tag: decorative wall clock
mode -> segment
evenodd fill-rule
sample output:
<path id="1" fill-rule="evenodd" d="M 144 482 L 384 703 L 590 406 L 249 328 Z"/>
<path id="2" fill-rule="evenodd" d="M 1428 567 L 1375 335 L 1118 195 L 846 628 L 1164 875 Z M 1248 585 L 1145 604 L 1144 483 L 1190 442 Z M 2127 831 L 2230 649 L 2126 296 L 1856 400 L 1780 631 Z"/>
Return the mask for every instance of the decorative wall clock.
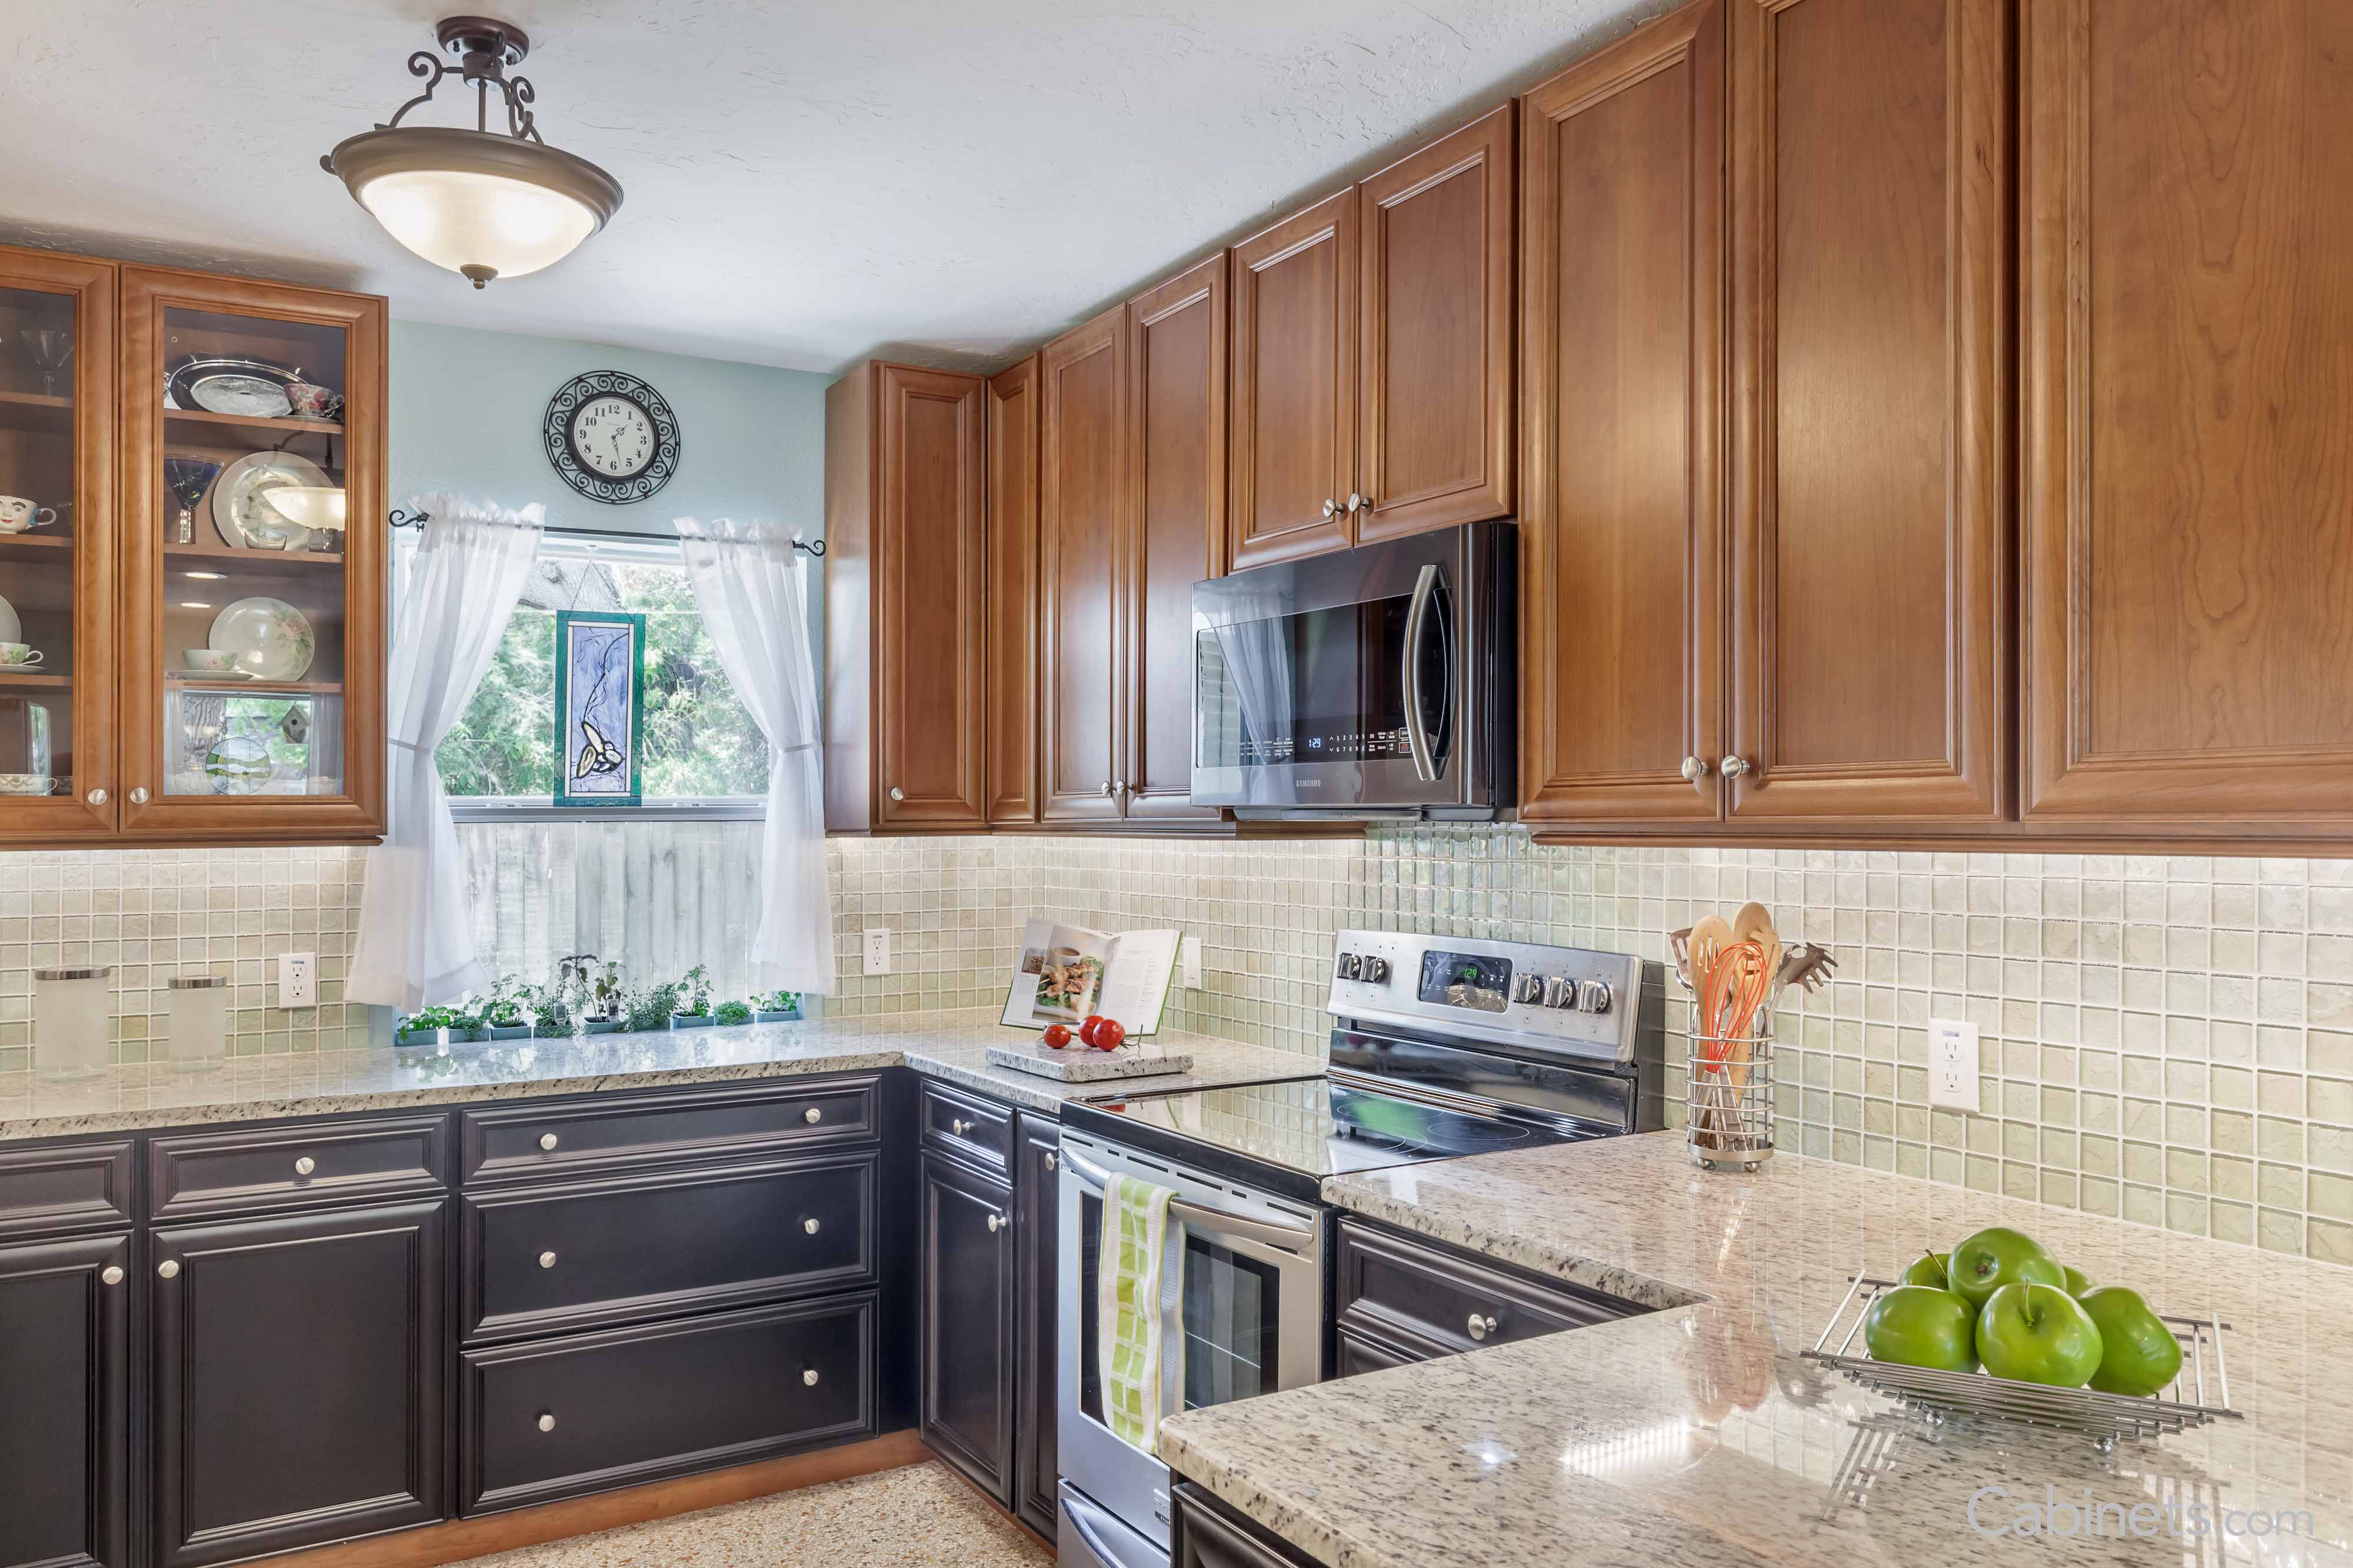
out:
<path id="1" fill-rule="evenodd" d="M 608 369 L 577 375 L 559 389 L 547 407 L 542 437 L 551 463 L 565 482 L 586 499 L 620 506 L 649 499 L 670 480 L 680 463 L 681 439 L 678 418 L 660 394 L 638 377 Z"/>

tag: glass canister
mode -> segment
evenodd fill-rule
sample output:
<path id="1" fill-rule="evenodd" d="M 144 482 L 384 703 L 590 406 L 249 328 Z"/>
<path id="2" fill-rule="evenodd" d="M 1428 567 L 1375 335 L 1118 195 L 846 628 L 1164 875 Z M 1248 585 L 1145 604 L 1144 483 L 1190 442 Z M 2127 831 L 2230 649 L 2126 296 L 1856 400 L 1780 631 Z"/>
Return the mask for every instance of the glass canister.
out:
<path id="1" fill-rule="evenodd" d="M 36 1070 L 46 1079 L 77 1079 L 100 1076 L 108 1065 L 114 969 L 111 966 L 45 968 L 34 970 L 34 1057 Z"/>
<path id="2" fill-rule="evenodd" d="M 226 1063 L 228 1047 L 228 989 L 226 976 L 202 973 L 171 977 L 166 983 L 169 999 L 168 1051 L 174 1071 L 191 1072 L 216 1070 Z"/>

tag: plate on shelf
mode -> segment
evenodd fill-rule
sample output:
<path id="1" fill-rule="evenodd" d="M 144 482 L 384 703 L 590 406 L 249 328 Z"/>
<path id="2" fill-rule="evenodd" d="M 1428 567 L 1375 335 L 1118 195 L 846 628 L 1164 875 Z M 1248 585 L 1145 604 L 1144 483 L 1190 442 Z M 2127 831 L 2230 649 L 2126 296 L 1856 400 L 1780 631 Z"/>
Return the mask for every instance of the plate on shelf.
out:
<path id="1" fill-rule="evenodd" d="M 315 653 L 315 633 L 306 617 L 296 608 L 274 597 L 258 596 L 238 600 L 219 612 L 209 632 L 208 647 L 233 654 L 238 668 L 256 678 L 274 681 L 298 681 L 310 670 Z"/>
<path id="2" fill-rule="evenodd" d="M 317 539 L 313 530 L 290 521 L 263 499 L 268 490 L 289 487 L 334 488 L 332 482 L 318 465 L 291 453 L 253 452 L 230 463 L 214 482 L 207 503 L 217 532 L 225 543 L 234 549 L 275 552 L 301 552 L 313 548 Z"/>
<path id="3" fill-rule="evenodd" d="M 294 405 L 287 385 L 301 380 L 298 371 L 269 362 L 239 356 L 187 354 L 169 363 L 165 371 L 165 398 L 179 408 L 248 417 L 275 418 L 290 416 Z"/>
<path id="4" fill-rule="evenodd" d="M 263 793 L 272 782 L 274 768 L 267 746 L 254 735 L 241 734 L 224 739 L 210 749 L 204 759 L 204 773 L 215 794 L 241 795 Z"/>

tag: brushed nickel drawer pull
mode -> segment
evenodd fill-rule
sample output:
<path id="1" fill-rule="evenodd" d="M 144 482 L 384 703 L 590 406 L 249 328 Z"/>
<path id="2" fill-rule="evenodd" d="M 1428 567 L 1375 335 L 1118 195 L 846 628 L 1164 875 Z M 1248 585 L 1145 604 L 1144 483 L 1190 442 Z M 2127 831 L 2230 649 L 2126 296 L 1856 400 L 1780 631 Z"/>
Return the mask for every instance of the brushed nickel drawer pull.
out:
<path id="1" fill-rule="evenodd" d="M 806 1386 L 816 1386 L 819 1381 L 819 1374 L 818 1371 L 812 1368 L 806 1369 L 802 1374 L 802 1381 Z"/>
<path id="2" fill-rule="evenodd" d="M 992 1234 L 998 1232 L 1007 1222 L 1002 1215 L 992 1211 L 987 1216 L 987 1227 Z"/>
<path id="3" fill-rule="evenodd" d="M 804 1220 L 803 1228 L 806 1234 L 812 1236 L 818 1235 L 820 1230 L 820 1221 L 816 1217 L 808 1217 Z"/>
<path id="4" fill-rule="evenodd" d="M 543 1270 L 554 1268 L 557 1260 L 557 1254 L 553 1250 L 545 1250 L 538 1255 L 538 1264 Z"/>
<path id="5" fill-rule="evenodd" d="M 551 1131 L 543 1133 L 538 1140 L 538 1145 L 543 1151 L 552 1152 L 557 1149 L 559 1142 L 558 1135 Z"/>
<path id="6" fill-rule="evenodd" d="M 297 1177 L 308 1177 L 315 1172 L 316 1166 L 314 1159 L 307 1155 L 299 1157 L 294 1163 L 293 1169 Z"/>
<path id="7" fill-rule="evenodd" d="M 101 1271 L 100 1278 L 103 1284 L 112 1286 L 121 1284 L 125 1277 L 124 1271 L 120 1266 L 109 1265 Z"/>
<path id="8" fill-rule="evenodd" d="M 952 1117 L 950 1122 L 951 1132 L 957 1136 L 965 1136 L 971 1131 L 975 1124 L 971 1120 Z"/>
<path id="9" fill-rule="evenodd" d="M 814 1125 L 820 1121 L 822 1113 L 819 1108 L 812 1106 L 804 1110 L 803 1116 L 805 1122 Z"/>
<path id="10" fill-rule="evenodd" d="M 553 1413 L 542 1413 L 537 1418 L 536 1426 L 542 1433 L 553 1431 L 556 1423 Z"/>
<path id="11" fill-rule="evenodd" d="M 167 1280 L 175 1279 L 181 1271 L 181 1264 L 175 1259 L 167 1258 L 159 1263 L 157 1271 L 160 1278 Z"/>
<path id="12" fill-rule="evenodd" d="M 1498 1327 L 1498 1319 L 1493 1315 L 1483 1316 L 1473 1310 L 1469 1316 L 1468 1330 L 1469 1336 L 1475 1341 L 1482 1341 Z"/>

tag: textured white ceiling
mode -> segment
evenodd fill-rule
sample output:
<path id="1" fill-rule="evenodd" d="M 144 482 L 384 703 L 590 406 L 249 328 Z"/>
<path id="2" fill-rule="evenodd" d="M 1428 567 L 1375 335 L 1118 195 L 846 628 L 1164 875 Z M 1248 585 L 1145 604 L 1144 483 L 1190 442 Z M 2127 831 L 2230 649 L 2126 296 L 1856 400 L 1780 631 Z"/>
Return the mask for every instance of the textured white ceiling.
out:
<path id="1" fill-rule="evenodd" d="M 944 363 L 993 364 L 1346 177 L 1360 174 L 1666 7 L 1667 0 L 840 0 L 826 4 L 695 0 L 520 0 L 499 12 L 530 31 L 543 134 L 614 172 L 628 195 L 610 227 L 558 267 L 480 291 L 400 250 L 316 163 L 334 142 L 386 117 L 415 85 L 402 67 L 446 6 L 425 0 L 16 0 L 0 6 L 0 239 L 277 276 L 388 293 L 396 315 L 828 371 L 881 348 Z M 410 122 L 460 123 L 455 102 L 421 109 Z"/>

